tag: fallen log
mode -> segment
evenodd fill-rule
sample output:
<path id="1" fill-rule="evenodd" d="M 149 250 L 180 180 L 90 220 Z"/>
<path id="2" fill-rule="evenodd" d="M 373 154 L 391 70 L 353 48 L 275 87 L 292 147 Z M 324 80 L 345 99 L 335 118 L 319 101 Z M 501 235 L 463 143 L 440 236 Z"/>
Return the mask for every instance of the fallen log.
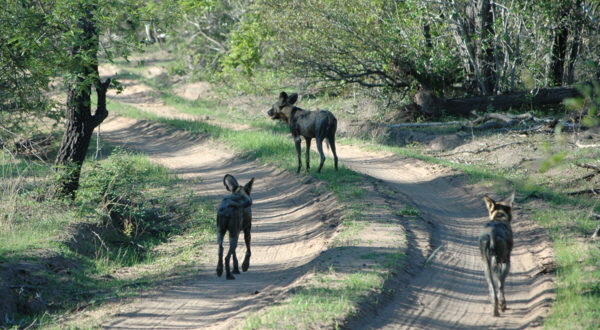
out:
<path id="1" fill-rule="evenodd" d="M 422 127 L 444 126 L 455 125 L 463 125 L 471 123 L 468 121 L 453 121 L 451 122 L 437 122 L 421 123 L 417 123 L 395 124 L 387 124 L 379 123 L 378 125 L 380 126 L 394 128 L 401 128 Z"/>
<path id="2" fill-rule="evenodd" d="M 489 112 L 490 109 L 497 111 L 507 110 L 511 108 L 515 109 L 519 109 L 525 106 L 538 106 L 554 104 L 561 104 L 564 99 L 581 96 L 580 92 L 576 89 L 572 87 L 559 87 L 555 88 L 549 88 L 535 89 L 529 92 L 518 92 L 507 94 L 492 96 L 482 96 L 447 100 L 439 99 L 434 102 L 439 108 L 439 113 L 444 112 L 451 115 L 457 115 L 465 117 L 469 116 L 473 111 L 480 112 Z"/>
<path id="3" fill-rule="evenodd" d="M 508 131 L 512 130 L 528 132 L 543 129 L 553 129 L 559 124 L 568 129 L 573 129 L 580 128 L 580 125 L 566 122 L 562 122 L 553 117 L 541 118 L 537 118 L 528 113 L 517 115 L 497 113 L 489 113 L 479 117 L 474 111 L 472 114 L 478 117 L 475 120 L 467 121 L 436 122 L 420 123 L 386 124 L 382 123 L 378 123 L 379 126 L 393 128 L 409 128 L 428 127 L 445 126 L 460 125 L 462 129 L 469 127 L 475 130 L 504 129 Z M 513 129 L 507 127 L 529 121 L 538 124 L 528 128 L 522 129 L 523 128 Z M 489 122 L 492 120 L 499 120 L 505 123 L 495 122 Z M 478 126 L 474 125 L 482 124 Z"/>
<path id="4" fill-rule="evenodd" d="M 600 144 L 592 144 L 588 145 L 580 144 L 579 141 L 576 141 L 575 144 L 578 148 L 595 148 L 600 147 Z"/>

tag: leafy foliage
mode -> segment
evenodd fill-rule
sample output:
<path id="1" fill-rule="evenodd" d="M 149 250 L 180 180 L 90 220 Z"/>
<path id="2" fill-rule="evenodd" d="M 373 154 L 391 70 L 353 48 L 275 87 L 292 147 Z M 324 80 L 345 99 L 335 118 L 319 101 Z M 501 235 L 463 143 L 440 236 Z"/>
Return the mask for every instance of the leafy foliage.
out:
<path id="1" fill-rule="evenodd" d="M 152 185 L 169 185 L 174 178 L 168 175 L 163 169 L 151 164 L 147 159 L 134 156 L 130 153 L 117 148 L 113 154 L 104 162 L 92 162 L 91 167 L 82 178 L 82 184 L 76 200 L 84 205 L 88 205 L 87 209 L 100 207 L 105 218 L 104 223 L 112 225 L 123 232 L 128 237 L 140 235 L 147 227 L 152 227 L 151 202 L 144 192 L 152 188 L 147 178 L 151 177 L 160 178 L 164 180 L 152 182 Z"/>

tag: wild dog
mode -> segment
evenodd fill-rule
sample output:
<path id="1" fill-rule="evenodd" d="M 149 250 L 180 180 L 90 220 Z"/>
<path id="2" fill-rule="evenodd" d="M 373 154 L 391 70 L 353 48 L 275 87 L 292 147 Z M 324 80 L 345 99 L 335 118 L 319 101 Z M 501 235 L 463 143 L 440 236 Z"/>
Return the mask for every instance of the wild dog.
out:
<path id="1" fill-rule="evenodd" d="M 219 251 L 218 256 L 217 274 L 220 278 L 223 272 L 223 240 L 226 232 L 229 232 L 229 249 L 225 259 L 226 279 L 231 280 L 236 278 L 231 274 L 240 274 L 236 252 L 240 232 L 243 230 L 244 238 L 247 250 L 242 266 L 242 271 L 248 271 L 251 252 L 250 246 L 251 240 L 252 215 L 251 211 L 252 199 L 250 196 L 254 179 L 253 177 L 245 186 L 241 187 L 232 175 L 228 174 L 224 176 L 223 182 L 226 188 L 231 194 L 223 198 L 217 210 L 217 223 Z M 233 256 L 233 271 L 230 271 L 230 257 Z"/>
<path id="2" fill-rule="evenodd" d="M 285 122 L 290 128 L 291 133 L 294 139 L 298 160 L 298 166 L 297 173 L 299 173 L 302 167 L 301 156 L 301 137 L 304 136 L 306 143 L 306 166 L 307 172 L 310 168 L 310 154 L 311 140 L 316 137 L 317 147 L 320 157 L 320 164 L 317 172 L 320 173 L 325 160 L 322 143 L 325 138 L 334 156 L 334 161 L 335 169 L 338 170 L 338 158 L 336 153 L 335 140 L 335 135 L 337 128 L 337 120 L 333 114 L 329 111 L 324 110 L 310 111 L 304 110 L 293 105 L 298 100 L 298 94 L 294 93 L 289 96 L 284 92 L 281 92 L 278 100 L 267 113 L 273 120 L 279 119 Z"/>
<path id="3" fill-rule="evenodd" d="M 491 300 L 493 307 L 493 316 L 499 317 L 499 308 L 503 313 L 506 309 L 506 304 L 504 290 L 505 280 L 509 273 L 510 269 L 510 258 L 513 245 L 513 234 L 511 226 L 512 216 L 511 211 L 514 201 L 515 193 L 513 192 L 504 202 L 496 202 L 487 196 L 483 197 L 488 210 L 491 221 L 485 224 L 482 229 L 479 239 L 479 245 L 481 256 L 484 262 L 484 270 L 489 289 Z"/>

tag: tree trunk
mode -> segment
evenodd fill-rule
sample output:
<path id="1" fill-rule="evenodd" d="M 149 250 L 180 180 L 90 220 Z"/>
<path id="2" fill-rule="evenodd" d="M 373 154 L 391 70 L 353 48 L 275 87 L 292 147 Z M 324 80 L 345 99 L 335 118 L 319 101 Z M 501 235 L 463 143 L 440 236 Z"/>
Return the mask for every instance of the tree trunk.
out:
<path id="1" fill-rule="evenodd" d="M 74 45 L 71 51 L 74 65 L 73 75 L 77 77 L 69 85 L 68 97 L 67 101 L 65 130 L 60 149 L 55 164 L 60 174 L 54 188 L 53 196 L 74 198 L 79 185 L 81 167 L 86 156 L 94 129 L 109 115 L 106 106 L 106 93 L 110 83 L 110 78 L 103 82 L 99 80 L 97 55 L 98 49 L 98 29 L 93 15 L 96 6 L 92 5 L 84 8 L 84 14 L 79 22 L 82 32 L 79 36 L 78 44 Z M 97 108 L 93 116 L 91 110 L 91 97 L 92 85 L 96 85 L 98 99 Z"/>
<path id="2" fill-rule="evenodd" d="M 494 95 L 497 80 L 496 76 L 497 72 L 495 64 L 495 46 L 494 39 L 495 33 L 493 27 L 494 22 L 493 9 L 493 4 L 488 0 L 481 0 L 481 36 L 480 57 L 482 72 L 482 85 L 486 88 L 482 91 L 486 95 Z"/>
<path id="3" fill-rule="evenodd" d="M 557 88 L 548 88 L 535 90 L 532 92 L 522 92 L 493 96 L 485 96 L 455 99 L 442 100 L 438 99 L 430 102 L 440 107 L 435 113 L 445 113 L 451 115 L 457 115 L 467 117 L 471 115 L 473 111 L 480 112 L 484 112 L 506 110 L 510 108 L 518 109 L 523 106 L 535 106 L 553 104 L 560 104 L 565 98 L 581 96 L 577 89 L 570 87 L 561 87 Z"/>
<path id="4" fill-rule="evenodd" d="M 552 82 L 552 86 L 562 86 L 563 82 L 564 74 L 564 68 L 565 60 L 567 52 L 567 42 L 569 35 L 569 31 L 567 27 L 563 27 L 555 34 L 554 43 L 552 49 L 552 62 L 551 66 L 552 70 L 551 76 Z"/>

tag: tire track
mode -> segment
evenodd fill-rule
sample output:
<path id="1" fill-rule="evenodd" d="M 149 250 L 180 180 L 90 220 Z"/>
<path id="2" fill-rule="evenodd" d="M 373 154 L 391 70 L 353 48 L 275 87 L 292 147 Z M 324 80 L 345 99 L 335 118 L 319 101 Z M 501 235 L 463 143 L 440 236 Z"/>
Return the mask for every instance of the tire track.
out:
<path id="1" fill-rule="evenodd" d="M 203 179 L 196 185 L 195 193 L 213 199 L 216 203 L 227 194 L 222 182 L 223 175 L 232 173 L 241 182 L 246 182 L 252 177 L 256 177 L 253 189 L 253 200 L 252 257 L 249 271 L 237 276 L 235 281 L 228 281 L 215 274 L 217 246 L 207 252 L 210 261 L 201 265 L 200 273 L 187 283 L 174 285 L 159 292 L 155 292 L 128 306 L 102 326 L 106 329 L 229 329 L 242 320 L 251 311 L 266 306 L 286 292 L 286 288 L 297 280 L 309 270 L 311 262 L 325 249 L 333 230 L 323 223 L 323 214 L 334 212 L 335 202 L 330 194 L 323 194 L 316 198 L 312 192 L 316 187 L 312 184 L 303 184 L 292 174 L 238 159 L 230 152 L 220 146 L 216 146 L 207 139 L 199 138 L 184 133 L 171 131 L 160 125 L 119 117 L 112 117 L 102 125 L 102 135 L 108 140 L 131 149 L 147 153 L 149 158 L 171 169 L 185 179 Z M 236 251 L 241 255 L 245 254 L 245 246 L 242 242 Z"/>
<path id="2" fill-rule="evenodd" d="M 382 180 L 395 189 L 410 197 L 421 212 L 421 218 L 432 223 L 431 248 L 441 247 L 427 265 L 406 284 L 401 292 L 374 317 L 350 320 L 350 329 L 479 329 L 483 328 L 512 329 L 535 328 L 541 326 L 540 319 L 548 312 L 552 294 L 552 275 L 535 276 L 540 270 L 541 260 L 549 251 L 545 249 L 532 253 L 544 238 L 532 223 L 517 215 L 514 221 L 515 241 L 511 272 L 507 280 L 506 292 L 508 309 L 500 318 L 493 318 L 477 244 L 480 228 L 489 219 L 481 197 L 470 194 L 460 187 L 455 187 L 449 183 L 453 174 L 449 170 L 413 159 L 399 157 L 391 154 L 361 151 L 351 146 L 340 146 L 337 151 L 340 161 L 353 170 Z M 532 232 L 538 232 L 538 239 L 528 237 Z"/>

